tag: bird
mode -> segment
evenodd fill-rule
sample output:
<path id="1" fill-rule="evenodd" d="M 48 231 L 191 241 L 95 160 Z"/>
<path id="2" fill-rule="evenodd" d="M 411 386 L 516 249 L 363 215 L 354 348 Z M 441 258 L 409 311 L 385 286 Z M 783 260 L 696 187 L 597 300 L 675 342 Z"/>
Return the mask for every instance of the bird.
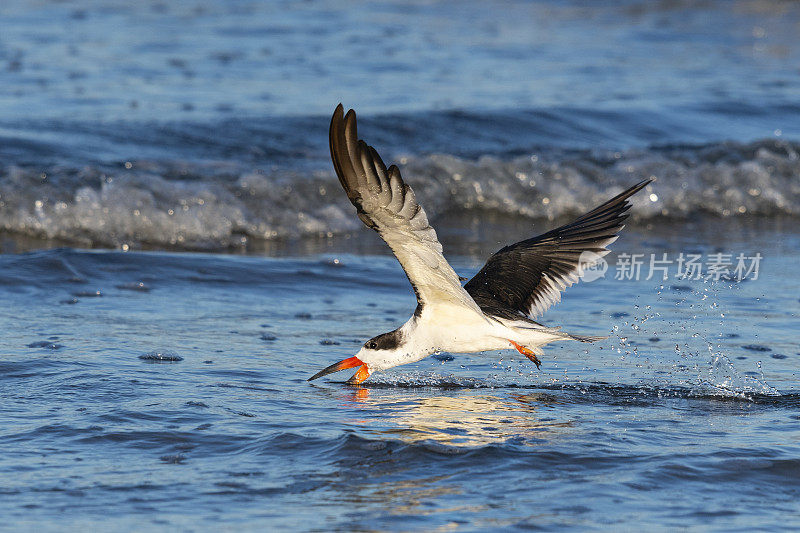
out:
<path id="1" fill-rule="evenodd" d="M 534 321 L 561 298 L 561 292 L 578 281 L 587 265 L 582 259 L 588 255 L 598 261 L 609 252 L 607 246 L 616 241 L 630 210 L 629 198 L 649 184 L 652 178 L 640 182 L 569 223 L 542 234 L 504 247 L 491 256 L 477 274 L 465 284 L 444 257 L 442 246 L 412 188 L 404 182 L 396 165 L 386 166 L 376 150 L 358 137 L 356 114 L 351 108 L 346 114 L 341 102 L 333 112 L 329 132 L 330 152 L 336 175 L 359 218 L 366 226 L 376 231 L 391 249 L 404 270 L 416 296 L 417 304 L 412 316 L 399 328 L 367 340 L 355 355 L 328 366 L 310 377 L 308 382 L 345 369 L 358 368 L 347 384 L 361 384 L 373 373 L 420 360 L 439 352 L 470 353 L 514 348 L 540 368 L 541 347 L 551 342 L 566 340 L 593 342 L 607 337 L 565 333 L 558 327 L 548 327 Z"/>

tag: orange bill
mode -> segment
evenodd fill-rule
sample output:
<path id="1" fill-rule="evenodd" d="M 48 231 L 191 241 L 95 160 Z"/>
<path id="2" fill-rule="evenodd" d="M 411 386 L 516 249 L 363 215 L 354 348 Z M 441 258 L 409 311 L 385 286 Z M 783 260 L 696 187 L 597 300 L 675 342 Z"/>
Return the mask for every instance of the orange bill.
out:
<path id="1" fill-rule="evenodd" d="M 359 383 L 364 380 L 370 375 L 365 364 L 357 357 L 353 356 L 353 357 L 348 358 L 331 365 L 320 371 L 307 380 L 310 381 L 318 378 L 335 372 L 360 366 L 361 367 L 357 373 L 351 379 L 350 383 Z M 351 381 L 362 373 L 367 374 L 359 381 Z"/>
<path id="2" fill-rule="evenodd" d="M 369 377 L 370 373 L 366 364 L 363 364 L 359 369 L 347 382 L 349 384 L 359 384 L 366 380 Z"/>

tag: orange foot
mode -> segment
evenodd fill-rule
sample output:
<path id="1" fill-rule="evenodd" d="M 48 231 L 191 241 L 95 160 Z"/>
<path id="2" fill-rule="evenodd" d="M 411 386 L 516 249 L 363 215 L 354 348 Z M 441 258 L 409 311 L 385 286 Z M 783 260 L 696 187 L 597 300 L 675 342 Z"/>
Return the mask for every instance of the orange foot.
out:
<path id="1" fill-rule="evenodd" d="M 517 343 L 511 340 L 508 341 L 516 348 L 518 352 L 526 356 L 530 360 L 536 364 L 538 370 L 541 366 L 541 362 L 536 355 L 532 351 Z"/>
<path id="2" fill-rule="evenodd" d="M 360 366 L 359 370 L 347 381 L 348 384 L 355 385 L 359 384 L 366 380 L 370 375 L 370 373 L 366 364 Z"/>

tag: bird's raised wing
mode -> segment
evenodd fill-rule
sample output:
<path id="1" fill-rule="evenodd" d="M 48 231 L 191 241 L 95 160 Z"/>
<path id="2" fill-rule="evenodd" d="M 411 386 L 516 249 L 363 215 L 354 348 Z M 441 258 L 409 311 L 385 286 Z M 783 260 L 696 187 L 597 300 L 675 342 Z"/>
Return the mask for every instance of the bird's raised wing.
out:
<path id="1" fill-rule="evenodd" d="M 404 183 L 397 167 L 393 165 L 387 168 L 374 148 L 358 139 L 355 112 L 351 109 L 344 117 L 343 108 L 339 103 L 332 117 L 329 135 L 331 155 L 336 173 L 349 199 L 357 209 L 358 217 L 370 228 L 374 229 L 391 248 L 405 272 L 416 294 L 419 311 L 427 303 L 444 301 L 459 304 L 480 312 L 479 307 L 461 285 L 459 278 L 442 254 L 442 247 L 422 208 L 418 203 L 412 189 Z"/>
<path id="2" fill-rule="evenodd" d="M 508 318 L 524 316 L 536 317 L 541 315 L 552 305 L 560 301 L 562 291 L 578 281 L 587 260 L 598 259 L 610 252 L 606 247 L 617 239 L 631 204 L 626 200 L 653 180 L 644 180 L 574 221 L 536 237 L 505 247 L 490 257 L 486 264 L 464 287 L 487 315 Z"/>

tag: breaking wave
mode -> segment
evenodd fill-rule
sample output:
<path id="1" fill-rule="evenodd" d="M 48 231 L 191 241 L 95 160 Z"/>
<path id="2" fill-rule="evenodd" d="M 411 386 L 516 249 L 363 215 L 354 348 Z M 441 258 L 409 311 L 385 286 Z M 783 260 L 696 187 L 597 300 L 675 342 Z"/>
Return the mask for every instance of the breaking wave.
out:
<path id="1" fill-rule="evenodd" d="M 319 169 L 265 170 L 252 163 L 142 160 L 115 164 L 100 163 L 82 167 L 61 163 L 45 167 L 22 164 L 0 166 L 0 229 L 9 233 L 96 246 L 141 246 L 217 249 L 239 246 L 248 241 L 332 235 L 353 231 L 360 226 L 332 171 Z M 632 148 L 622 151 L 552 149 L 532 151 L 526 155 L 466 157 L 440 153 L 399 158 L 404 176 L 415 189 L 432 219 L 453 212 L 488 212 L 522 217 L 556 219 L 577 215 L 639 180 L 652 177 L 657 180 L 633 201 L 635 218 L 686 218 L 702 212 L 726 218 L 744 214 L 768 217 L 800 215 L 800 144 L 781 140 L 762 140 L 749 143 L 729 142 L 705 145 Z"/>

